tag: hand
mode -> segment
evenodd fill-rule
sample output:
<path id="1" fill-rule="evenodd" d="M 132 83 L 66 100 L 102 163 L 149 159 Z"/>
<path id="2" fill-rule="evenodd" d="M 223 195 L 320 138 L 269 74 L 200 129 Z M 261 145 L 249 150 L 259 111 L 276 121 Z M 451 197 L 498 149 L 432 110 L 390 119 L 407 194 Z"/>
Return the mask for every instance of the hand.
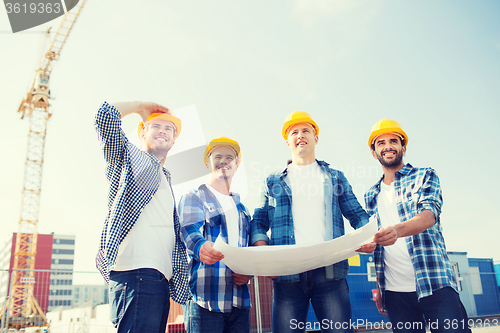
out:
<path id="1" fill-rule="evenodd" d="M 362 245 L 359 249 L 356 250 L 356 252 L 371 253 L 375 250 L 377 244 L 374 242 L 373 242 L 366 244 Z"/>
<path id="2" fill-rule="evenodd" d="M 138 112 L 139 114 L 143 120 L 143 122 L 146 122 L 148 117 L 153 113 L 156 112 L 168 113 L 169 109 L 159 104 L 152 102 L 140 102 Z"/>
<path id="3" fill-rule="evenodd" d="M 214 264 L 224 258 L 223 254 L 213 248 L 213 242 L 207 241 L 201 247 L 199 253 L 199 257 L 201 261 L 207 264 Z"/>
<path id="4" fill-rule="evenodd" d="M 251 276 L 249 275 L 244 275 L 236 273 L 233 272 L 233 280 L 234 284 L 235 284 L 239 286 L 246 284 L 247 284 L 250 279 Z"/>
<path id="5" fill-rule="evenodd" d="M 397 241 L 398 237 L 398 233 L 395 227 L 393 226 L 389 226 L 381 229 L 374 235 L 373 243 L 374 242 L 379 245 L 384 246 L 388 246 L 392 245 Z"/>
<path id="6" fill-rule="evenodd" d="M 387 311 L 386 310 L 382 305 L 382 298 L 381 293 L 379 288 L 377 288 L 376 297 L 376 305 L 378 310 L 380 314 L 385 315 L 387 315 Z"/>
<path id="7" fill-rule="evenodd" d="M 153 102 L 126 101 L 128 102 L 124 102 L 110 103 L 120 112 L 121 118 L 127 115 L 134 113 L 140 114 L 143 122 L 146 122 L 150 114 L 154 112 L 167 112 L 170 110 L 163 106 Z"/>

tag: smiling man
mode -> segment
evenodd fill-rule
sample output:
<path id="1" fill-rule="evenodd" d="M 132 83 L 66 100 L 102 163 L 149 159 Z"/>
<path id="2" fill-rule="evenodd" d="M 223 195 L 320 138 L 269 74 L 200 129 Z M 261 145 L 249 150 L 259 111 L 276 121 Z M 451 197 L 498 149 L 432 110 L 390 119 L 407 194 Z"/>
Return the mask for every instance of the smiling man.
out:
<path id="1" fill-rule="evenodd" d="M 108 212 L 102 233 L 100 248 L 96 258 L 96 265 L 109 285 L 109 296 L 111 308 L 111 320 L 119 332 L 165 332 L 171 298 L 181 304 L 185 303 L 189 294 L 187 268 L 187 257 L 179 233 L 180 227 L 170 180 L 170 173 L 163 166 L 167 156 L 181 130 L 181 121 L 166 107 L 150 102 L 125 102 L 110 104 L 104 102 L 96 114 L 95 125 L 107 165 L 106 175 L 110 184 L 108 199 Z M 130 142 L 121 128 L 121 118 L 133 113 L 139 114 L 143 120 L 138 126 L 138 132 L 141 142 L 140 149 Z"/>
<path id="2" fill-rule="evenodd" d="M 291 152 L 292 160 L 284 170 L 270 175 L 265 179 L 260 201 L 254 212 L 251 228 L 251 242 L 254 246 L 271 245 L 315 244 L 331 240 L 344 235 L 344 216 L 348 219 L 352 227 L 356 229 L 368 223 L 368 214 L 364 211 L 353 193 L 350 185 L 342 172 L 329 167 L 328 163 L 315 159 L 315 148 L 319 141 L 319 128 L 308 113 L 296 110 L 287 117 L 282 129 L 282 134 Z M 350 321 L 352 315 L 347 283 L 348 264 L 346 259 L 339 263 L 294 275 L 273 278 L 273 332 L 291 332 L 304 331 L 310 302 L 323 332 L 352 332 Z M 374 245 L 363 246 L 361 250 L 368 252 L 373 251 Z"/>
<path id="3" fill-rule="evenodd" d="M 458 295 L 455 275 L 447 254 L 440 221 L 441 208 L 443 201 L 438 177 L 432 168 L 416 168 L 409 164 L 404 165 L 403 160 L 407 148 L 408 136 L 395 120 L 383 119 L 374 125 L 368 142 L 374 158 L 380 162 L 384 175 L 365 195 L 365 202 L 368 213 L 377 217 L 380 230 L 373 239 L 378 245 L 375 252 L 375 259 L 377 278 L 377 288 L 376 305 L 381 314 L 388 314 L 394 332 L 412 332 L 425 333 L 426 320 L 432 332 L 469 332 L 467 315 Z"/>
<path id="4" fill-rule="evenodd" d="M 230 192 L 231 182 L 241 160 L 240 146 L 237 142 L 226 137 L 220 137 L 213 140 L 208 144 L 204 154 L 204 162 L 211 172 L 208 181 L 195 190 L 191 190 L 181 198 L 179 205 L 181 224 L 181 236 L 185 243 L 189 254 L 190 288 L 193 297 L 184 307 L 185 327 L 188 333 L 221 332 L 247 333 L 250 329 L 249 309 L 250 305 L 250 296 L 247 283 L 251 277 L 234 273 L 221 260 L 223 255 L 212 247 L 218 236 L 228 244 L 237 247 L 246 247 L 249 243 L 249 231 L 250 217 L 238 194 Z"/>

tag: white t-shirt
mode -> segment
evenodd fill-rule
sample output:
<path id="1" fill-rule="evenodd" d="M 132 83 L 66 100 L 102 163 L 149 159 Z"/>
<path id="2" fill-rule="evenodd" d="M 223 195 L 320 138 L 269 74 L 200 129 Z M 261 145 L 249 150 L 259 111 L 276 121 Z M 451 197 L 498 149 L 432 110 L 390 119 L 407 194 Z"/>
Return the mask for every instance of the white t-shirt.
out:
<path id="1" fill-rule="evenodd" d="M 292 194 L 292 210 L 295 239 L 295 244 L 316 244 L 326 241 L 326 229 L 325 222 L 326 218 L 325 211 L 324 188 L 324 176 L 316 160 L 314 163 L 303 166 L 288 164 L 288 173 Z"/>
<path id="2" fill-rule="evenodd" d="M 409 292 L 416 291 L 415 273 L 408 250 L 406 243 L 407 237 L 402 237 L 397 239 L 396 243 L 390 246 L 384 246 L 384 257 L 385 269 L 384 273 L 386 281 L 386 289 L 391 291 L 402 292 Z M 381 190 L 377 198 L 378 210 L 382 226 L 384 227 L 394 225 L 401 222 L 399 216 L 397 209 L 397 199 L 394 186 L 394 183 L 387 185 L 381 181 Z"/>
<path id="3" fill-rule="evenodd" d="M 228 245 L 238 247 L 239 233 L 239 220 L 237 208 L 233 198 L 229 195 L 222 194 L 206 183 L 207 188 L 215 195 L 221 206 L 224 212 L 226 220 L 228 239 Z"/>
<path id="4" fill-rule="evenodd" d="M 160 175 L 161 179 L 159 188 L 151 200 L 146 206 L 133 227 L 120 245 L 115 266 L 111 270 L 118 271 L 123 271 L 144 268 L 153 268 L 158 270 L 169 280 L 172 275 L 172 254 L 175 242 L 175 235 L 173 219 L 174 203 L 173 196 L 167 180 L 162 170 L 160 168 Z"/>

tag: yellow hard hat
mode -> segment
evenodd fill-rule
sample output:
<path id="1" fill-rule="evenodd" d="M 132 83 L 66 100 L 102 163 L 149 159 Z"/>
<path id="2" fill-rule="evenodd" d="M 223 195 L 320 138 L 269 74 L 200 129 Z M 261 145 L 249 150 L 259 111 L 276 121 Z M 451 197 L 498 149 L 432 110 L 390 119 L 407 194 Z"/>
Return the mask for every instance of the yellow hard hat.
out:
<path id="1" fill-rule="evenodd" d="M 308 113 L 303 111 L 295 111 L 290 114 L 287 117 L 284 123 L 282 131 L 282 135 L 285 140 L 289 139 L 288 138 L 287 133 L 288 133 L 288 129 L 293 125 L 300 123 L 308 123 L 312 125 L 315 130 L 315 134 L 318 135 L 319 133 L 319 128 L 317 124 L 316 124 Z"/>
<path id="2" fill-rule="evenodd" d="M 408 143 L 408 136 L 403 130 L 399 123 L 393 120 L 388 119 L 384 118 L 378 122 L 374 125 L 373 125 L 371 133 L 368 142 L 368 144 L 371 149 L 375 139 L 382 134 L 391 133 L 395 134 L 402 138 L 404 142 L 403 144 L 405 147 Z"/>
<path id="3" fill-rule="evenodd" d="M 175 139 L 180 135 L 182 124 L 181 125 L 181 120 L 175 116 L 173 112 L 169 110 L 168 112 L 157 112 L 151 113 L 149 117 L 147 119 L 148 122 L 153 119 L 156 118 L 163 119 L 169 121 L 173 123 L 176 129 Z M 138 125 L 137 132 L 140 139 L 140 134 L 144 126 L 143 122 L 141 121 Z"/>
<path id="4" fill-rule="evenodd" d="M 206 164 L 208 160 L 209 155 L 210 156 L 214 149 L 220 146 L 228 146 L 234 149 L 236 152 L 238 159 L 237 165 L 238 164 L 239 165 L 241 161 L 241 154 L 240 147 L 237 141 L 232 140 L 227 137 L 220 137 L 212 140 L 208 144 L 204 153 L 204 163 Z"/>

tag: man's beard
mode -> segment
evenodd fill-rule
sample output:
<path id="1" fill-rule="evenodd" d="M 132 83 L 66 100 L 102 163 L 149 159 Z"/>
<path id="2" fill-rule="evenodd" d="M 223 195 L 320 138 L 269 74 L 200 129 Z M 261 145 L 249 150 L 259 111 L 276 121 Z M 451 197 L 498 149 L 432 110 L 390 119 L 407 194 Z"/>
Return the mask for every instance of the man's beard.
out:
<path id="1" fill-rule="evenodd" d="M 384 153 L 389 152 L 393 152 L 395 153 L 395 157 L 394 159 L 390 161 L 384 160 L 382 153 L 380 154 L 377 153 L 377 158 L 383 167 L 390 168 L 396 167 L 402 164 L 403 154 L 403 150 L 398 151 L 393 149 L 384 152 Z"/>

